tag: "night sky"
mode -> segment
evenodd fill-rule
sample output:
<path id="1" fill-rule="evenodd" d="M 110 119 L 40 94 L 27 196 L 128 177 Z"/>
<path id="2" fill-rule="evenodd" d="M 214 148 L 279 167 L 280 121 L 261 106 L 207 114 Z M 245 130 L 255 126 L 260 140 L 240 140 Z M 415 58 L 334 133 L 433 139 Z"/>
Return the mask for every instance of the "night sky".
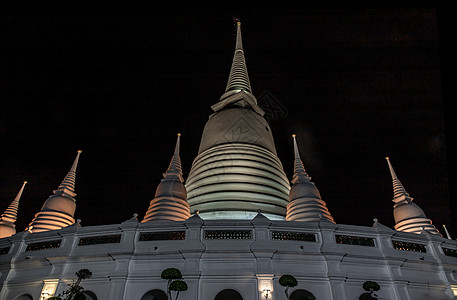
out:
<path id="1" fill-rule="evenodd" d="M 457 238 L 457 224 L 451 219 L 454 195 L 450 158 L 449 111 L 445 90 L 449 89 L 445 47 L 449 46 L 442 16 L 432 9 L 351 10 L 312 9 L 308 10 L 184 11 L 71 12 L 3 12 L 0 16 L 1 39 L 0 54 L 0 211 L 3 212 L 16 195 L 24 180 L 28 181 L 20 203 L 17 230 L 22 231 L 67 174 L 79 149 L 83 150 L 79 162 L 76 181 L 77 205 L 75 219 L 81 219 L 83 226 L 120 223 L 138 213 L 141 220 L 170 161 L 178 131 L 181 135 L 181 156 L 185 179 L 197 153 L 203 128 L 213 106 L 224 92 L 233 56 L 235 41 L 234 17 L 241 18 L 243 43 L 253 93 L 266 111 L 273 133 L 278 153 L 288 177 L 292 177 L 293 149 L 291 134 L 296 133 L 303 162 L 337 223 L 370 226 L 377 217 L 382 224 L 394 228 L 392 183 L 385 156 L 389 156 L 397 174 L 406 189 L 444 236 L 443 224 Z M 271 105 L 280 113 L 272 113 Z"/>

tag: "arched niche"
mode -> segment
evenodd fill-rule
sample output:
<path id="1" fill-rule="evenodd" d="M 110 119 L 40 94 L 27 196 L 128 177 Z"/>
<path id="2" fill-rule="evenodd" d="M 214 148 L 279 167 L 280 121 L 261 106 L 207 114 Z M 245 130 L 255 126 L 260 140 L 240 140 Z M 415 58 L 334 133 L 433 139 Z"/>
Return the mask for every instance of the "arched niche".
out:
<path id="1" fill-rule="evenodd" d="M 149 291 L 145 294 L 142 296 L 141 300 L 168 300 L 167 294 L 163 291 L 159 289 L 155 289 L 150 291 Z"/>
<path id="2" fill-rule="evenodd" d="M 296 289 L 290 296 L 290 300 L 315 300 L 316 298 L 312 293 L 306 290 L 302 289 Z"/>
<path id="3" fill-rule="evenodd" d="M 27 294 L 24 294 L 19 296 L 15 298 L 13 299 L 15 300 L 33 300 L 32 296 L 31 296 Z"/>
<path id="4" fill-rule="evenodd" d="M 214 300 L 243 300 L 243 299 L 240 293 L 235 290 L 231 289 L 226 289 L 221 291 L 216 295 L 216 296 Z"/>
<path id="5" fill-rule="evenodd" d="M 84 291 L 80 293 L 79 293 L 75 296 L 74 300 L 84 299 L 85 300 L 98 300 L 98 299 L 95 293 L 90 291 Z"/>
<path id="6" fill-rule="evenodd" d="M 373 295 L 371 293 L 367 292 L 368 293 L 364 293 L 360 295 L 359 300 L 375 300 L 379 298 L 375 297 L 377 298 L 373 297 Z"/>

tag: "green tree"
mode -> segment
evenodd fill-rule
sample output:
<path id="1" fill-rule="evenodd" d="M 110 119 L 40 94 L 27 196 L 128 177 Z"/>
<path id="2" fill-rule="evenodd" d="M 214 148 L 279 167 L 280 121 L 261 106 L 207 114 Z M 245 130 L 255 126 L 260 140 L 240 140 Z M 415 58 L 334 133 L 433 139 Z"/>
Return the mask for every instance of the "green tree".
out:
<path id="1" fill-rule="evenodd" d="M 177 292 L 175 300 L 177 300 L 178 297 L 180 292 L 188 289 L 186 282 L 182 280 L 182 275 L 179 269 L 173 268 L 168 268 L 164 270 L 163 270 L 161 274 L 161 278 L 167 280 L 167 292 L 169 300 L 173 300 L 172 299 L 171 291 L 175 291 Z"/>
<path id="2" fill-rule="evenodd" d="M 373 281 L 365 281 L 363 285 L 363 289 L 366 291 L 370 291 L 368 292 L 373 293 L 374 291 L 378 291 L 380 288 L 379 284 Z"/>
<path id="3" fill-rule="evenodd" d="M 92 272 L 90 270 L 86 269 L 81 269 L 75 273 L 77 277 L 76 281 L 69 285 L 69 288 L 65 291 L 56 296 L 49 298 L 49 300 L 85 300 L 86 298 L 82 292 L 83 292 L 84 288 L 80 285 L 82 280 L 90 278 L 92 276 Z"/>
<path id="4" fill-rule="evenodd" d="M 370 293 L 365 293 L 360 296 L 359 299 L 362 300 L 367 300 L 378 299 L 376 294 L 374 294 L 374 291 L 378 291 L 380 288 L 379 284 L 373 281 L 366 281 L 365 283 L 364 281 L 363 288 L 364 290 L 369 292 Z"/>
<path id="5" fill-rule="evenodd" d="M 290 299 L 289 294 L 288 292 L 290 287 L 295 287 L 298 283 L 294 276 L 287 274 L 283 274 L 279 279 L 279 284 L 285 288 L 284 292 L 285 292 L 287 300 L 288 299 Z"/>
<path id="6" fill-rule="evenodd" d="M 175 300 L 177 300 L 180 292 L 182 291 L 186 291 L 188 288 L 187 284 L 185 281 L 181 280 L 176 280 L 171 283 L 169 288 L 171 292 L 172 291 L 177 291 Z"/>

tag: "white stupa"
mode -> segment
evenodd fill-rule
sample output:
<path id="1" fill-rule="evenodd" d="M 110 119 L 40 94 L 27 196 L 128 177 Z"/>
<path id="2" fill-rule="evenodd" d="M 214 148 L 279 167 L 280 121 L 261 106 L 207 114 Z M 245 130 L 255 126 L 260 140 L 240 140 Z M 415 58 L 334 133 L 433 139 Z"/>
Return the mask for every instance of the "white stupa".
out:
<path id="1" fill-rule="evenodd" d="M 432 223 L 432 221 L 426 217 L 424 212 L 419 206 L 412 202 L 414 200 L 405 189 L 398 178 L 390 162 L 389 156 L 386 158 L 392 177 L 394 197 L 392 201 L 394 202 L 394 218 L 396 223 L 395 230 L 420 234 L 424 231 L 434 234 L 441 235 Z"/>
<path id="2" fill-rule="evenodd" d="M 180 138 L 181 134 L 178 134 L 177 140 L 174 153 L 169 166 L 160 183 L 157 187 L 154 199 L 152 200 L 143 220 L 142 223 L 158 220 L 181 221 L 187 220 L 190 216 L 189 205 L 187 201 L 187 194 L 186 189 L 183 183 L 184 181 L 182 174 L 181 162 L 179 153 L 180 143 Z"/>
<path id="3" fill-rule="evenodd" d="M 295 134 L 293 135 L 294 151 L 294 173 L 292 181 L 292 186 L 289 195 L 290 202 L 287 207 L 287 212 L 286 221 L 302 221 L 306 222 L 317 221 L 324 219 L 330 222 L 335 223 L 333 218 L 327 208 L 326 204 L 322 199 L 319 191 L 304 168 L 302 160 L 301 160 Z"/>
<path id="4" fill-rule="evenodd" d="M 76 205 L 76 200 L 73 198 L 76 196 L 75 189 L 76 170 L 80 155 L 82 151 L 78 149 L 77 155 L 70 170 L 58 188 L 59 189 L 53 191 L 54 195 L 51 195 L 45 202 L 42 207 L 40 212 L 37 213 L 32 221 L 26 229 L 30 232 L 40 232 L 59 229 L 71 225 L 75 223 L 74 216 Z"/>
<path id="5" fill-rule="evenodd" d="M 24 181 L 23 184 L 15 198 L 5 211 L 0 217 L 0 238 L 7 237 L 16 234 L 15 224 L 17 217 L 18 210 L 19 204 L 20 199 L 27 181 Z"/>
<path id="6" fill-rule="evenodd" d="M 198 210 L 201 218 L 206 219 L 252 219 L 260 209 L 264 215 L 271 219 L 285 219 L 290 185 L 277 154 L 272 134 L 270 127 L 265 119 L 263 110 L 257 105 L 257 101 L 252 92 L 246 65 L 242 43 L 240 23 L 238 20 L 237 27 L 235 51 L 226 89 L 218 102 L 212 106 L 214 112 L 206 123 L 203 133 L 198 154 L 193 163 L 186 182 L 187 196 L 191 211 Z"/>

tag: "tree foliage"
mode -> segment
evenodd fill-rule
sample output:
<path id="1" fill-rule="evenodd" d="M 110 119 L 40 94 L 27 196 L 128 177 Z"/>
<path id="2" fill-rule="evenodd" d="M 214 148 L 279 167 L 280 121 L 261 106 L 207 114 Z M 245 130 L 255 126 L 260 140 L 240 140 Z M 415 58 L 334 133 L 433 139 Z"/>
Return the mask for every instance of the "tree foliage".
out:
<path id="1" fill-rule="evenodd" d="M 85 300 L 86 298 L 83 293 L 82 293 L 84 289 L 80 284 L 82 280 L 90 278 L 92 276 L 92 272 L 88 269 L 81 269 L 74 274 L 77 276 L 77 280 L 71 284 L 70 284 L 68 290 L 64 291 L 57 296 L 55 296 L 48 299 L 50 300 Z"/>
<path id="2" fill-rule="evenodd" d="M 170 285 L 170 290 L 174 291 L 178 291 L 178 292 L 182 291 L 186 291 L 188 288 L 187 283 L 185 281 L 181 280 L 174 280 Z"/>
<path id="3" fill-rule="evenodd" d="M 363 288 L 364 290 L 369 292 L 370 293 L 365 293 L 360 296 L 359 299 L 360 300 L 374 300 L 378 299 L 378 297 L 374 292 L 374 291 L 378 291 L 380 288 L 379 284 L 373 281 L 366 281 L 365 283 L 364 281 Z"/>
<path id="4" fill-rule="evenodd" d="M 172 299 L 171 291 L 175 291 L 176 295 L 175 300 L 177 300 L 180 292 L 182 291 L 186 291 L 188 288 L 187 283 L 183 280 L 182 279 L 182 275 L 179 269 L 175 268 L 168 268 L 164 270 L 163 270 L 161 274 L 161 278 L 164 279 L 168 280 L 167 285 L 167 293 L 169 300 L 173 300 Z"/>
<path id="5" fill-rule="evenodd" d="M 283 275 L 279 278 L 279 283 L 281 286 L 288 287 L 295 287 L 298 283 L 294 276 L 287 274 Z"/>
<path id="6" fill-rule="evenodd" d="M 79 280 L 88 279 L 92 276 L 92 272 L 88 269 L 81 269 L 75 273 L 78 279 Z"/>
<path id="7" fill-rule="evenodd" d="M 182 275 L 179 269 L 173 268 L 168 268 L 164 270 L 163 270 L 161 274 L 161 278 L 163 279 L 172 280 L 177 279 L 181 279 L 182 277 Z"/>
<path id="8" fill-rule="evenodd" d="M 288 291 L 290 287 L 295 287 L 298 283 L 298 282 L 294 276 L 287 274 L 283 274 L 279 279 L 279 284 L 282 286 L 286 287 L 284 292 L 285 292 L 287 299 L 291 298 L 290 297 Z"/>
<path id="9" fill-rule="evenodd" d="M 363 285 L 363 289 L 366 291 L 378 291 L 380 288 L 379 284 L 373 281 L 365 281 Z"/>

